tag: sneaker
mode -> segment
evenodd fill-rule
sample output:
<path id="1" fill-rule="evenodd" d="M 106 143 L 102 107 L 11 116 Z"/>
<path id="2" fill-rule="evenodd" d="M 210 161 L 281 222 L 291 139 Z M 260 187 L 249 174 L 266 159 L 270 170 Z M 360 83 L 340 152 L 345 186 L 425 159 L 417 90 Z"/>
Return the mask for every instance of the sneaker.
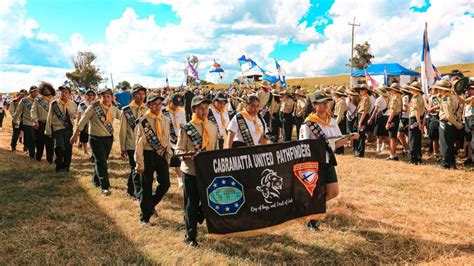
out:
<path id="1" fill-rule="evenodd" d="M 314 220 L 310 220 L 307 224 L 307 228 L 312 231 L 317 232 L 321 231 L 320 230 L 318 221 Z"/>
<path id="2" fill-rule="evenodd" d="M 150 227 L 151 225 L 149 221 L 142 221 L 140 222 L 143 227 Z"/>
<path id="3" fill-rule="evenodd" d="M 183 188 L 183 182 L 180 178 L 178 181 L 178 188 Z"/>
<path id="4" fill-rule="evenodd" d="M 192 239 L 192 238 L 185 237 L 184 242 L 189 246 L 194 248 L 199 246 L 198 241 L 197 243 L 196 239 Z"/>
<path id="5" fill-rule="evenodd" d="M 389 160 L 398 161 L 399 160 L 398 156 L 392 157 L 393 156 L 389 156 L 384 160 Z"/>
<path id="6" fill-rule="evenodd" d="M 102 192 L 103 195 L 107 196 L 111 195 L 111 192 L 107 189 L 103 189 Z"/>

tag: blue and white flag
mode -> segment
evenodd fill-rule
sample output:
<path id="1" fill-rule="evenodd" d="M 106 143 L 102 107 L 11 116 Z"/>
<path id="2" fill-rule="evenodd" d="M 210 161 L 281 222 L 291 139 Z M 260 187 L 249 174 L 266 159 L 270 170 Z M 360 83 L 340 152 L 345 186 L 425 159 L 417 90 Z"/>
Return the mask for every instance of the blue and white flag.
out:
<path id="1" fill-rule="evenodd" d="M 388 81 L 388 76 L 387 71 L 385 66 L 384 69 L 384 85 L 389 86 Z"/>
<path id="2" fill-rule="evenodd" d="M 278 80 L 280 81 L 281 85 L 286 87 L 287 86 L 286 81 L 286 72 L 277 61 L 278 60 L 274 59 L 275 61 L 277 71 L 278 75 Z"/>
<path id="3" fill-rule="evenodd" d="M 423 36 L 423 40 L 421 60 L 421 80 L 423 92 L 427 95 L 428 95 L 429 88 L 434 84 L 436 75 L 431 58 L 429 45 L 427 27 L 427 23 L 425 23 L 425 28 Z"/>
<path id="4" fill-rule="evenodd" d="M 257 66 L 257 64 L 250 58 L 248 58 L 244 55 L 243 55 L 238 59 L 242 72 L 245 72 Z"/>

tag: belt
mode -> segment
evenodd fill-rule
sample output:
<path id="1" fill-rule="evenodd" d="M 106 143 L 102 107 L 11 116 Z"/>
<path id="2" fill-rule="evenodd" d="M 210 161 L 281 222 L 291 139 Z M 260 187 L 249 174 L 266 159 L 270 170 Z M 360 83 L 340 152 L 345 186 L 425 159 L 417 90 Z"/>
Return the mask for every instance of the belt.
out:
<path id="1" fill-rule="evenodd" d="M 452 126 L 453 124 L 447 121 L 445 121 L 441 120 L 440 123 L 446 124 Z"/>

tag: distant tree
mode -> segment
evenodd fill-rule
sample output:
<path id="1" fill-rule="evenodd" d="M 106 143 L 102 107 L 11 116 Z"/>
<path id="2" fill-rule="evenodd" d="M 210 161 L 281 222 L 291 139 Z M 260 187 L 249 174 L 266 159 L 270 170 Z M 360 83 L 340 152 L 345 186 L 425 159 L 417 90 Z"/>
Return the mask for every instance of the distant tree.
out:
<path id="1" fill-rule="evenodd" d="M 75 68 L 73 72 L 67 72 L 66 75 L 68 79 L 74 82 L 77 86 L 83 87 L 87 89 L 94 88 L 98 87 L 98 84 L 102 82 L 104 79 L 100 71 L 99 67 L 93 65 L 94 60 L 96 59 L 96 55 L 94 53 L 86 51 L 87 52 L 79 52 L 76 56 L 71 59 L 73 63 Z"/>
<path id="2" fill-rule="evenodd" d="M 370 45 L 367 41 L 362 44 L 357 44 L 354 48 L 353 67 L 360 70 L 364 69 L 370 65 L 371 65 L 371 61 L 374 57 L 370 50 Z M 351 66 L 351 59 L 349 59 L 349 62 L 348 66 Z"/>
<path id="3" fill-rule="evenodd" d="M 198 84 L 203 85 L 213 85 L 214 83 L 204 80 L 200 80 L 200 83 Z"/>
<path id="4" fill-rule="evenodd" d="M 123 82 L 119 82 L 116 86 L 117 90 L 118 89 L 122 87 L 131 88 L 131 86 L 129 82 L 127 81 L 121 81 Z"/>

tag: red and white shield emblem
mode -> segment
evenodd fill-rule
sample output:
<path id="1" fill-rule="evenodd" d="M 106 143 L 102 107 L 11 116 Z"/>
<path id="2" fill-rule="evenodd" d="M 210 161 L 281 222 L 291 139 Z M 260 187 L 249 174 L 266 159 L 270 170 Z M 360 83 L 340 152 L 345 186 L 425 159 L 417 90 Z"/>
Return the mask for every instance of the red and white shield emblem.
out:
<path id="1" fill-rule="evenodd" d="M 312 198 L 314 190 L 316 186 L 318 178 L 318 163 L 316 162 L 304 162 L 306 163 L 301 163 L 293 165 L 293 171 L 295 175 L 298 179 L 305 187 L 311 196 Z"/>

